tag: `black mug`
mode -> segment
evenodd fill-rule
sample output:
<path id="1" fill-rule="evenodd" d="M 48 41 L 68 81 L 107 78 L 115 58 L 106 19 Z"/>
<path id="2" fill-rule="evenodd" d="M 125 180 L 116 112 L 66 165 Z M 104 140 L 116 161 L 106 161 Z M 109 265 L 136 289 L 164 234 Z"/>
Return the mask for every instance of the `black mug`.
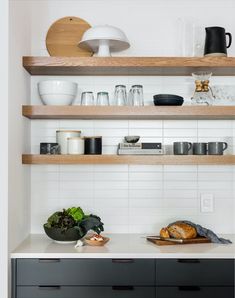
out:
<path id="1" fill-rule="evenodd" d="M 207 27 L 206 29 L 205 27 L 206 33 L 205 45 L 204 52 L 204 56 L 227 56 L 227 50 L 231 45 L 232 41 L 232 37 L 231 33 L 226 33 L 224 28 L 220 27 Z M 228 42 L 228 46 L 226 41 L 226 37 L 227 35 L 229 39 Z"/>

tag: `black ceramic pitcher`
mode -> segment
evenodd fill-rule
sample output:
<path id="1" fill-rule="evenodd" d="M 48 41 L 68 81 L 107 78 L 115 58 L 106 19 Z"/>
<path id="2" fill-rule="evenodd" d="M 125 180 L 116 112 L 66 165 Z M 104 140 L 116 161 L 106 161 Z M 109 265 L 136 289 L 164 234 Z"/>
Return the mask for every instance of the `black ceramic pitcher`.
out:
<path id="1" fill-rule="evenodd" d="M 231 33 L 226 33 L 224 28 L 220 27 L 207 27 L 206 29 L 205 27 L 206 33 L 205 46 L 204 51 L 204 55 L 207 56 L 227 56 L 227 50 L 231 45 L 232 41 L 232 37 Z M 226 40 L 226 36 L 228 36 L 228 46 Z"/>

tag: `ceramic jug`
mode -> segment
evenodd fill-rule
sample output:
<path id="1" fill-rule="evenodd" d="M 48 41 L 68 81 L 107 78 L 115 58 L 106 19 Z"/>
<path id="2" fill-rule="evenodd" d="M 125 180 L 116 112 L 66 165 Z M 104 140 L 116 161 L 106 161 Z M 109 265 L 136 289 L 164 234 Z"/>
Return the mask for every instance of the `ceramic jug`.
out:
<path id="1" fill-rule="evenodd" d="M 231 33 L 226 33 L 224 28 L 220 27 L 207 27 L 206 29 L 205 27 L 206 33 L 205 45 L 204 52 L 204 56 L 227 56 L 227 50 L 231 45 L 232 41 L 232 37 Z M 226 36 L 228 36 L 228 43 L 227 45 Z"/>

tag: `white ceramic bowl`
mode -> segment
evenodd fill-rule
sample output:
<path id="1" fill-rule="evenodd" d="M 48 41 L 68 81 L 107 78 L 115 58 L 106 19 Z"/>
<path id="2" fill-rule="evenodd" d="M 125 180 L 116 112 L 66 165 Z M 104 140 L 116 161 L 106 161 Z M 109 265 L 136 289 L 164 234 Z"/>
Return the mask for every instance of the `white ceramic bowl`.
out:
<path id="1" fill-rule="evenodd" d="M 42 81 L 38 83 L 38 91 L 43 104 L 48 105 L 71 105 L 73 102 L 76 96 L 77 92 L 77 83 L 67 81 L 51 80 L 49 81 Z"/>

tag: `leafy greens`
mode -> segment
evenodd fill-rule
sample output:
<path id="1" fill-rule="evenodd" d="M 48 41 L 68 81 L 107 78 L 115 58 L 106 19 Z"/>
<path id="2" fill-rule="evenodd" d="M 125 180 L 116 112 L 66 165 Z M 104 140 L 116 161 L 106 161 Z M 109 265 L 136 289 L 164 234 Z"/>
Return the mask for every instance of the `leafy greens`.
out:
<path id="1" fill-rule="evenodd" d="M 92 230 L 99 234 L 103 231 L 104 231 L 103 224 L 101 221 L 100 217 L 97 216 L 92 214 L 88 215 L 85 215 L 81 207 L 72 207 L 67 209 L 63 209 L 63 211 L 58 211 L 54 213 L 48 218 L 47 223 L 44 224 L 45 227 L 50 228 L 60 228 L 62 232 L 66 232 L 68 229 L 73 228 L 77 229 L 82 237 L 86 235 L 89 230 Z"/>

